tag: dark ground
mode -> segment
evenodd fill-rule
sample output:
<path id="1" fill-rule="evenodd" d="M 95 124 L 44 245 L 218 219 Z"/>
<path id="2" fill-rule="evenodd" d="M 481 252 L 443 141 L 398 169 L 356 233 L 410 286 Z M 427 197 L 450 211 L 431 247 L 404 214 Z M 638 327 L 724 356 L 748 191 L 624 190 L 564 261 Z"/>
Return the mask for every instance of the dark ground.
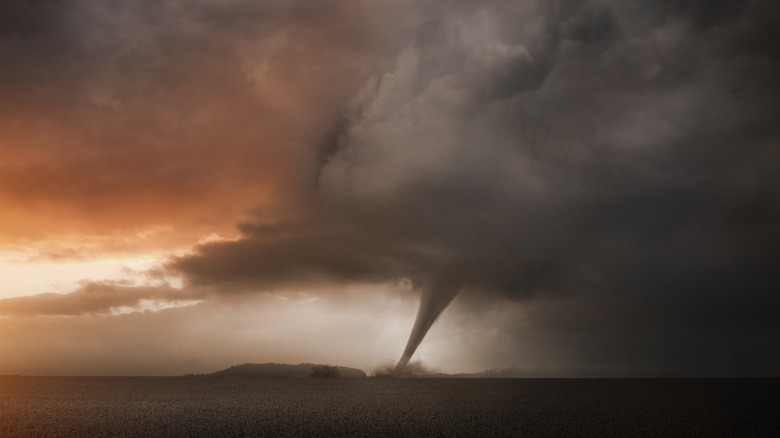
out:
<path id="1" fill-rule="evenodd" d="M 780 379 L 348 379 L 211 377 L 15 377 L 0 377 L 0 437 L 159 436 L 549 436 L 748 437 L 780 436 Z"/>

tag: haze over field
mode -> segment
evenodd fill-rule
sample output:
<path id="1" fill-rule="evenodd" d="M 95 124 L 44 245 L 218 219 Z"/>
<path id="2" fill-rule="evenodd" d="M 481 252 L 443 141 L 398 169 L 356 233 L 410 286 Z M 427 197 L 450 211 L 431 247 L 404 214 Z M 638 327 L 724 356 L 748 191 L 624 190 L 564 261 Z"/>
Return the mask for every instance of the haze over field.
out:
<path id="1" fill-rule="evenodd" d="M 675 374 L 694 376 L 779 375 L 780 231 L 780 8 L 771 0 L 534 0 L 521 2 L 462 0 L 119 1 L 77 0 L 0 2 L 0 306 L 0 374 L 88 375 L 205 373 L 246 362 L 329 363 L 365 369 L 412 358 L 441 373 L 469 373 L 497 367 L 528 371 L 558 369 L 616 375 Z"/>

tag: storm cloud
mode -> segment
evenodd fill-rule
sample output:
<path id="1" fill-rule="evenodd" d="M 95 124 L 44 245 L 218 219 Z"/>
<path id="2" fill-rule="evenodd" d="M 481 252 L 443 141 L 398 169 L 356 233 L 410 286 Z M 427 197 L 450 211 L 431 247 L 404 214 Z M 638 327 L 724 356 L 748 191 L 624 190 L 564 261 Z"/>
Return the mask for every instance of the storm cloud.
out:
<path id="1" fill-rule="evenodd" d="M 450 311 L 467 319 L 505 304 L 524 313 L 502 320 L 501 333 L 512 339 L 511 353 L 494 353 L 497 362 L 558 356 L 557 367 L 632 372 L 722 375 L 777 374 L 780 352 L 770 334 L 780 332 L 777 316 L 780 256 L 780 127 L 780 56 L 777 6 L 764 0 L 674 1 L 610 1 L 564 0 L 553 2 L 409 2 L 377 14 L 374 3 L 235 2 L 219 6 L 197 2 L 181 11 L 169 3 L 135 5 L 155 31 L 125 48 L 131 84 L 105 88 L 117 76 L 105 69 L 102 81 L 75 81 L 85 88 L 99 86 L 91 104 L 127 106 L 137 98 L 139 118 L 158 105 L 145 86 L 166 94 L 181 88 L 182 133 L 175 154 L 191 154 L 203 166 L 211 160 L 227 165 L 217 173 L 177 167 L 170 195 L 176 205 L 203 189 L 209 203 L 239 185 L 246 191 L 268 189 L 268 200 L 237 226 L 238 238 L 198 245 L 192 253 L 169 258 L 165 271 L 183 278 L 185 290 L 204 288 L 219 297 L 286 290 L 305 290 L 328 297 L 347 284 L 411 284 L 423 297 L 419 332 L 409 357 L 440 312 L 457 296 Z M 50 13 L 6 29 L 15 38 L 65 30 L 43 24 Z M 74 55 L 104 67 L 81 41 L 67 59 L 53 64 L 63 77 L 81 77 L 68 66 Z M 137 160 L 159 161 L 161 150 L 145 143 Z M 14 185 L 0 176 L 12 195 L 35 185 Z M 191 99 L 213 114 L 194 117 Z M 124 163 L 122 154 L 98 163 Z M 140 162 L 138 177 L 153 168 Z M 157 170 L 153 180 L 174 174 Z M 223 155 L 211 143 L 228 145 Z M 56 96 L 70 91 L 51 85 Z M 17 168 L 18 179 L 33 167 Z M 197 69 L 212 75 L 191 75 Z"/>
<path id="2" fill-rule="evenodd" d="M 5 140 L 0 147 L 0 187 L 5 211 L 1 232 L 5 241 L 28 242 L 70 233 L 87 234 L 133 233 L 172 227 L 177 230 L 157 237 L 191 245 L 199 235 L 226 231 L 252 209 L 280 212 L 293 207 L 313 178 L 314 161 L 308 146 L 319 138 L 321 131 L 339 117 L 338 109 L 348 101 L 365 78 L 376 72 L 398 43 L 373 28 L 380 18 L 394 18 L 398 8 L 336 2 L 149 2 L 12 2 L 0 6 L 3 69 L 0 73 L 0 130 Z"/>
<path id="3" fill-rule="evenodd" d="M 34 316 L 38 315 L 55 316 L 74 316 L 107 315 L 132 311 L 144 310 L 144 305 L 157 306 L 162 306 L 184 302 L 192 303 L 197 301 L 198 296 L 190 291 L 183 291 L 173 288 L 168 285 L 148 286 L 134 286 L 126 284 L 119 284 L 91 282 L 85 284 L 75 291 L 65 294 L 58 294 L 52 293 L 8 298 L 0 300 L 0 315 L 7 316 Z"/>
<path id="4" fill-rule="evenodd" d="M 321 166 L 316 209 L 312 215 L 317 226 L 292 227 L 269 242 L 255 227 L 243 226 L 244 239 L 201 248 L 201 254 L 181 259 L 174 265 L 192 280 L 220 282 L 231 276 L 219 269 L 228 264 L 237 278 L 256 276 L 258 284 L 282 276 L 292 283 L 316 274 L 339 280 L 410 278 L 421 289 L 427 281 L 446 284 L 446 300 L 465 290 L 464 301 L 547 299 L 548 295 L 587 304 L 592 316 L 539 315 L 538 323 L 551 331 L 565 331 L 566 321 L 582 321 L 579 331 L 611 331 L 615 349 L 641 332 L 640 356 L 644 347 L 663 357 L 683 353 L 663 343 L 683 333 L 693 351 L 718 339 L 723 352 L 749 360 L 757 336 L 778 324 L 770 309 L 776 305 L 779 195 L 777 127 L 779 66 L 774 44 L 747 44 L 755 34 L 766 33 L 768 5 L 764 2 L 580 2 L 493 4 L 427 18 L 395 60 L 395 68 L 370 80 L 347 114 Z M 607 354 L 586 341 L 574 347 L 582 354 Z M 778 351 L 769 348 L 766 358 L 777 364 Z"/>

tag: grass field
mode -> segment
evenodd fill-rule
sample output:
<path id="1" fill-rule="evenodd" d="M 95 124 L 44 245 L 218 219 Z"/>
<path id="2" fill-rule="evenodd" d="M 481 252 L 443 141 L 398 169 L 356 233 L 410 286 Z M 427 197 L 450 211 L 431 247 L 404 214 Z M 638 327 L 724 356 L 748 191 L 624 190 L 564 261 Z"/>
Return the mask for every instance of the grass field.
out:
<path id="1" fill-rule="evenodd" d="M 780 436 L 780 379 L 624 379 L 347 379 L 214 377 L 20 377 L 0 377 L 0 437 L 231 436 L 589 436 L 614 436 L 747 437 Z"/>

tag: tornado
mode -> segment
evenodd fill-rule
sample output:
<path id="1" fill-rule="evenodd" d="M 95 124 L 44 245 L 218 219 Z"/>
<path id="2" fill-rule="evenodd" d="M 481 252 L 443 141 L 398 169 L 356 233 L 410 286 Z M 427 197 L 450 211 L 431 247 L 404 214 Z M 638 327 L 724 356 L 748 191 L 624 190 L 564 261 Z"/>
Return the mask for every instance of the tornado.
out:
<path id="1" fill-rule="evenodd" d="M 393 372 L 394 376 L 400 376 L 414 353 L 435 321 L 458 294 L 460 290 L 458 287 L 446 286 L 439 284 L 424 288 L 422 291 L 418 310 L 414 324 L 404 351 L 398 363 Z"/>

